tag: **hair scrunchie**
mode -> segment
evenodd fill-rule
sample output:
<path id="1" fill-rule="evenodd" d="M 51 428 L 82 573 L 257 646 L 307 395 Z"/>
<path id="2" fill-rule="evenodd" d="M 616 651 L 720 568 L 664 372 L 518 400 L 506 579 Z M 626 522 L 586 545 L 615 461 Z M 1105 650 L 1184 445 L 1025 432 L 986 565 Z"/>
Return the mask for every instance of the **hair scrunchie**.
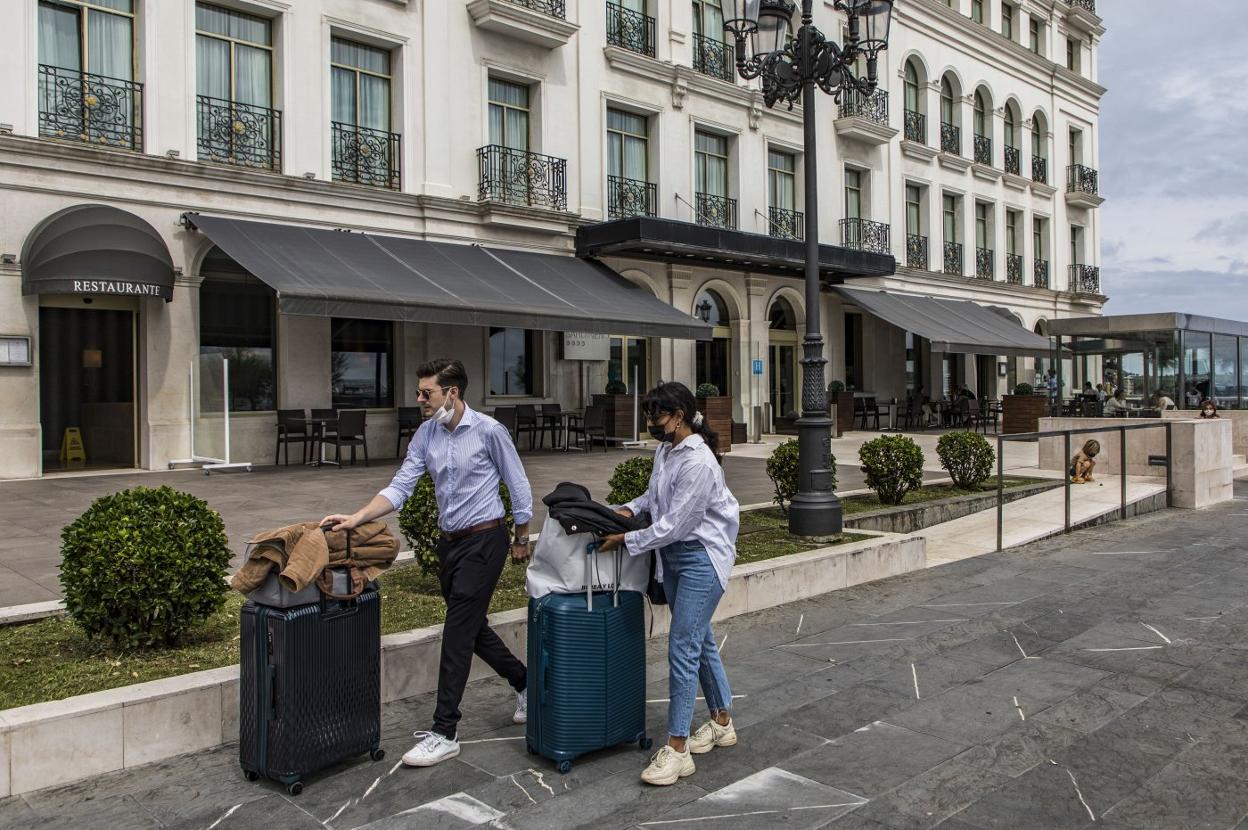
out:
<path id="1" fill-rule="evenodd" d="M 704 417 L 700 411 L 695 411 L 692 421 L 692 426 L 695 428 L 700 428 L 704 421 Z"/>

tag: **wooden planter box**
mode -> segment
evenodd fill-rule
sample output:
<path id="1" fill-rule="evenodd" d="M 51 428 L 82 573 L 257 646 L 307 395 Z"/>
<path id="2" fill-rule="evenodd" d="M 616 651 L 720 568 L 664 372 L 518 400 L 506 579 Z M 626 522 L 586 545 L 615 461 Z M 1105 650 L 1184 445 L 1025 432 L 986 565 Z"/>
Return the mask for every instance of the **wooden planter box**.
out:
<path id="1" fill-rule="evenodd" d="M 634 399 L 633 395 L 601 394 L 594 394 L 592 400 L 593 405 L 604 408 L 606 412 L 605 421 L 605 430 L 608 438 L 616 438 L 632 441 L 635 432 L 632 426 Z M 646 434 L 643 415 L 638 411 L 638 436 L 644 438 Z"/>
<path id="2" fill-rule="evenodd" d="M 731 450 L 732 440 L 732 413 L 731 398 L 727 396 L 719 396 L 710 398 L 697 398 L 697 407 L 710 427 L 719 435 L 720 452 L 727 452 Z"/>
<path id="3" fill-rule="evenodd" d="M 797 436 L 798 430 L 795 418 L 783 417 L 775 417 L 773 426 L 775 434 Z"/>
<path id="4" fill-rule="evenodd" d="M 733 421 L 731 439 L 732 443 L 740 444 L 744 444 L 748 441 L 746 424 Z"/>
<path id="5" fill-rule="evenodd" d="M 847 432 L 852 431 L 854 418 L 854 394 L 850 391 L 843 391 L 834 395 L 829 395 L 829 405 L 836 405 L 836 438 Z"/>
<path id="6" fill-rule="evenodd" d="M 1003 395 L 1002 400 L 1002 410 L 1003 414 L 1002 433 L 1011 434 L 1034 432 L 1038 431 L 1040 418 L 1048 415 L 1049 405 L 1048 395 L 1038 394 L 1036 395 Z"/>

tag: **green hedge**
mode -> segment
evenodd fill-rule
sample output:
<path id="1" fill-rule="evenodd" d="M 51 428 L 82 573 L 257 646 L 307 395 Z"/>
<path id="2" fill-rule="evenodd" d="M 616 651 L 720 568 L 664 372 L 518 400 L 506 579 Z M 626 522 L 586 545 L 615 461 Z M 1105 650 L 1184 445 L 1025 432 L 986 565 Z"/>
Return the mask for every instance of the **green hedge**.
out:
<path id="1" fill-rule="evenodd" d="M 616 466 L 608 483 L 610 488 L 607 498 L 607 503 L 613 505 L 622 505 L 639 497 L 646 492 L 653 468 L 653 455 L 644 455 L 627 459 Z"/>
<path id="2" fill-rule="evenodd" d="M 436 546 L 442 534 L 438 525 L 439 513 L 432 478 L 426 473 L 420 479 L 399 513 L 399 528 L 413 551 L 416 563 L 425 574 L 438 575 L 441 566 L 436 554 Z M 499 493 L 503 503 L 507 531 L 510 539 L 514 526 L 510 495 L 506 485 L 500 482 Z"/>
<path id="3" fill-rule="evenodd" d="M 922 451 L 916 442 L 905 436 L 894 435 L 880 437 L 862 444 L 859 454 L 868 487 L 875 491 L 882 504 L 895 505 L 901 504 L 906 494 L 921 487 L 924 458 Z"/>
<path id="4" fill-rule="evenodd" d="M 772 482 L 775 494 L 772 501 L 787 513 L 787 506 L 799 489 L 799 442 L 795 439 L 789 439 L 775 448 L 768 459 L 766 466 L 767 473 Z M 831 477 L 831 486 L 835 489 L 837 472 L 835 455 L 828 454 L 828 467 Z"/>
<path id="5" fill-rule="evenodd" d="M 955 485 L 965 489 L 976 488 L 991 476 L 995 457 L 993 449 L 987 439 L 978 433 L 962 431 L 946 433 L 939 438 L 937 445 L 937 452 L 941 465 L 950 475 Z"/>

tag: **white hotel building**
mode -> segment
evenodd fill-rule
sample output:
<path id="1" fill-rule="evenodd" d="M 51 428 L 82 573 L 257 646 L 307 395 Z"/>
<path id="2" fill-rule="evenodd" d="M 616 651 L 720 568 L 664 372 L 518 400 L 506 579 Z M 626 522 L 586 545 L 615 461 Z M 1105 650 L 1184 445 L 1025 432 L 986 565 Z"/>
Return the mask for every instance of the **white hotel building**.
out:
<path id="1" fill-rule="evenodd" d="M 577 408 L 616 380 L 712 382 L 733 399 L 734 420 L 747 422 L 764 402 L 778 416 L 798 408 L 802 327 L 802 114 L 765 108 L 757 85 L 735 79 L 717 0 L 5 0 L 0 25 L 10 36 L 0 64 L 0 478 L 55 472 L 66 428 L 82 431 L 89 465 L 158 469 L 191 453 L 190 366 L 206 353 L 231 357 L 232 456 L 263 464 L 273 453 L 275 409 L 366 408 L 373 456 L 394 454 L 397 407 L 415 404 L 415 363 L 449 353 L 468 363 L 472 404 L 555 403 Z M 1025 334 L 1056 318 L 1099 313 L 1098 124 L 1097 44 L 1104 30 L 1092 0 L 898 0 L 876 97 L 818 100 L 822 298 L 828 377 L 885 398 L 921 385 L 934 395 L 963 382 L 993 397 L 1036 372 Z M 566 360 L 563 331 L 607 335 L 609 360 Z M 829 1 L 816 2 L 816 24 L 835 39 L 843 22 Z"/>

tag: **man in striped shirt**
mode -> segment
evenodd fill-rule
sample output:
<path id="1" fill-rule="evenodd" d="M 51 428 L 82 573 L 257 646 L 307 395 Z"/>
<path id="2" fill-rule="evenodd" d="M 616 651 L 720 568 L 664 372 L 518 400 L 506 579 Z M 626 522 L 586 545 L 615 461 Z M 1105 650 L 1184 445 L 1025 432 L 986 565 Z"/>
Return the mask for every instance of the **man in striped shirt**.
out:
<path id="1" fill-rule="evenodd" d="M 350 528 L 400 509 L 426 471 L 432 476 L 438 506 L 441 537 L 436 549 L 441 566 L 439 578 L 447 608 L 442 643 L 436 708 L 432 730 L 415 733 L 419 742 L 402 759 L 409 766 L 431 766 L 460 754 L 457 727 L 461 714 L 459 708 L 475 652 L 518 693 L 513 722 L 527 721 L 526 669 L 485 621 L 489 605 L 510 548 L 498 482 L 503 481 L 509 489 L 516 534 L 510 545 L 511 557 L 520 562 L 529 556 L 528 526 L 532 516 L 532 498 L 529 483 L 508 430 L 492 418 L 469 408 L 463 400 L 469 378 L 459 360 L 437 359 L 418 367 L 419 393 L 425 419 L 412 438 L 404 462 L 390 484 L 354 515 L 328 515 L 321 524 L 333 523 L 336 529 Z"/>

